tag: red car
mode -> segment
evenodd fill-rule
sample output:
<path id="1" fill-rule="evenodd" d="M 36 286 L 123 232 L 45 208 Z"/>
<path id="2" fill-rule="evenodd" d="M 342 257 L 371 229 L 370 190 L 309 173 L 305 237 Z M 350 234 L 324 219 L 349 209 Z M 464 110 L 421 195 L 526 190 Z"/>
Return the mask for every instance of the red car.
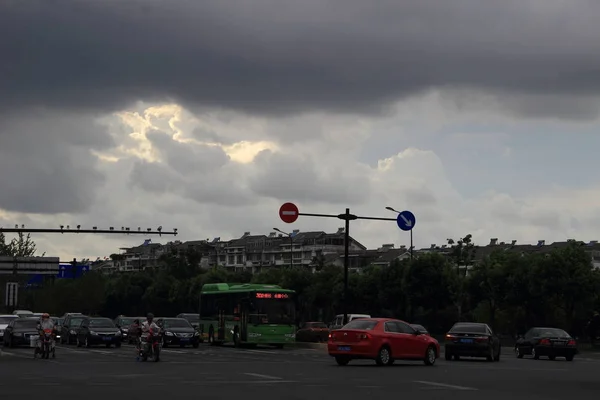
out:
<path id="1" fill-rule="evenodd" d="M 330 334 L 328 344 L 328 352 L 330 356 L 334 357 L 338 365 L 344 366 L 354 359 L 373 359 L 379 365 L 391 365 L 396 360 L 421 360 L 427 365 L 433 365 L 440 354 L 440 346 L 437 340 L 414 329 L 406 322 L 399 320 L 383 318 L 365 318 L 352 321 L 339 330 L 335 330 Z"/>

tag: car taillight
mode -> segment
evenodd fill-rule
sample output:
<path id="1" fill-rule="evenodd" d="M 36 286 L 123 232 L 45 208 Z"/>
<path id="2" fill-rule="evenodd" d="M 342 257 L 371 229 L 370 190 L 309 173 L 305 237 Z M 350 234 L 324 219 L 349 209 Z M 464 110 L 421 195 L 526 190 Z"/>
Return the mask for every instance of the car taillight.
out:
<path id="1" fill-rule="evenodd" d="M 541 340 L 540 340 L 539 344 L 542 345 L 550 345 L 551 343 L 549 339 L 543 339 Z"/>
<path id="2" fill-rule="evenodd" d="M 455 336 L 450 334 L 446 334 L 445 339 L 449 341 L 454 340 L 458 337 Z"/>
<path id="3" fill-rule="evenodd" d="M 357 335 L 359 340 L 367 340 L 371 339 L 371 336 L 368 334 L 359 334 Z"/>
<path id="4" fill-rule="evenodd" d="M 336 338 L 335 334 L 330 333 L 329 336 L 329 340 L 333 341 L 333 340 L 337 339 Z"/>
<path id="5" fill-rule="evenodd" d="M 475 338 L 475 341 L 478 342 L 486 342 L 490 341 L 490 338 L 488 337 L 479 337 Z"/>
<path id="6" fill-rule="evenodd" d="M 574 346 L 576 345 L 576 341 L 574 340 L 568 340 L 570 341 L 566 344 L 570 346 Z"/>

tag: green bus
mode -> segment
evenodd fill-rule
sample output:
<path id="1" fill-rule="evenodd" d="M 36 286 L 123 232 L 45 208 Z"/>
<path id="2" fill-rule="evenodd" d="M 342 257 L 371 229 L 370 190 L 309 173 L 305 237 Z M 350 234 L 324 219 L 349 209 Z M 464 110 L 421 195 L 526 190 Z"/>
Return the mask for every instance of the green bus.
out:
<path id="1" fill-rule="evenodd" d="M 221 345 L 225 343 L 232 343 L 236 346 L 244 345 L 269 345 L 281 348 L 287 343 L 295 342 L 296 323 L 295 316 L 295 292 L 276 285 L 212 283 L 203 285 L 200 296 L 200 318 L 199 325 L 202 337 L 213 345 Z"/>

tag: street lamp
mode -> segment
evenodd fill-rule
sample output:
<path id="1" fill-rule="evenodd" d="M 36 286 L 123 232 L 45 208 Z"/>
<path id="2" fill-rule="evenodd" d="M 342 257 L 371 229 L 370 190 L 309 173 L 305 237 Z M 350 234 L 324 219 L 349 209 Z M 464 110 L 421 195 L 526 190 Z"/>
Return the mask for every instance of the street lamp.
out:
<path id="1" fill-rule="evenodd" d="M 411 261 L 413 258 L 413 231 L 414 230 L 410 229 L 410 255 Z M 385 209 L 396 213 L 398 214 L 402 213 L 401 212 L 391 207 L 387 206 L 386 205 Z"/>
<path id="2" fill-rule="evenodd" d="M 294 234 L 285 232 L 277 228 L 273 228 L 273 230 L 288 236 L 290 240 L 290 268 L 293 268 L 293 235 Z"/>

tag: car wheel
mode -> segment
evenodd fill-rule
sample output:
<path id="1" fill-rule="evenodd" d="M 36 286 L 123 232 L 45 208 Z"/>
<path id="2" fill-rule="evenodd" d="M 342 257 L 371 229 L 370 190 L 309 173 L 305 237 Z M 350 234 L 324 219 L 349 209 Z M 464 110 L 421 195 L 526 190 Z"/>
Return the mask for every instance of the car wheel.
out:
<path id="1" fill-rule="evenodd" d="M 86 348 L 90 348 L 91 346 L 91 344 L 88 337 L 86 335 L 85 342 L 85 346 Z"/>
<path id="2" fill-rule="evenodd" d="M 523 358 L 523 354 L 518 346 L 516 346 L 515 349 L 515 354 L 517 358 Z"/>
<path id="3" fill-rule="evenodd" d="M 387 365 L 391 365 L 392 361 L 392 358 L 391 353 L 389 347 L 385 346 L 382 346 L 378 353 L 376 360 L 376 364 L 382 366 Z"/>
<path id="4" fill-rule="evenodd" d="M 500 361 L 501 353 L 501 348 L 499 345 L 498 352 L 495 356 L 494 359 L 495 363 L 496 362 Z"/>
<path id="5" fill-rule="evenodd" d="M 495 357 L 493 346 L 490 346 L 489 350 L 489 354 L 486 356 L 486 360 L 489 362 L 493 362 L 494 360 L 494 355 Z"/>
<path id="6" fill-rule="evenodd" d="M 336 363 L 340 366 L 345 366 L 350 362 L 350 358 L 346 356 L 337 356 L 335 357 Z"/>
<path id="7" fill-rule="evenodd" d="M 539 356 L 536 351 L 535 347 L 533 347 L 531 351 L 531 353 L 532 357 L 536 360 L 539 360 Z"/>
<path id="8" fill-rule="evenodd" d="M 424 360 L 425 365 L 431 366 L 435 364 L 436 358 L 436 352 L 433 346 L 429 346 L 426 351 L 426 352 Z"/>
<path id="9" fill-rule="evenodd" d="M 77 347 L 82 347 L 83 344 L 82 343 L 79 338 L 78 336 L 76 340 L 77 344 L 76 342 Z"/>
<path id="10" fill-rule="evenodd" d="M 557 358 L 553 355 L 552 355 L 548 357 L 549 359 L 549 360 L 553 361 Z"/>
<path id="11" fill-rule="evenodd" d="M 574 357 L 574 355 L 570 355 L 565 357 L 566 359 L 566 361 L 573 361 Z"/>
<path id="12" fill-rule="evenodd" d="M 451 354 L 447 352 L 445 354 L 445 360 L 447 361 L 451 361 L 452 359 L 452 354 Z"/>

